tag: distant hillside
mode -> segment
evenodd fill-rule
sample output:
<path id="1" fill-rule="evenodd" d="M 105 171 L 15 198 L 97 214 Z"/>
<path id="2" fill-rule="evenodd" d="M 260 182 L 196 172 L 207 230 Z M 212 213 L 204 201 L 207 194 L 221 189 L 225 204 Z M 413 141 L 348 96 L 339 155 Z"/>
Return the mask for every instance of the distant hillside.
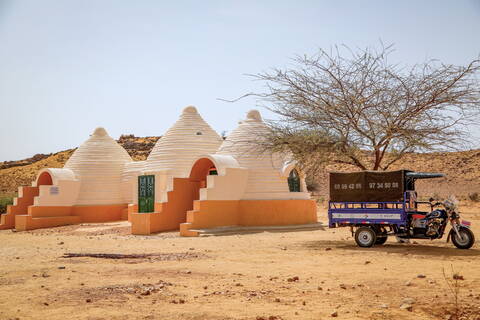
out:
<path id="1" fill-rule="evenodd" d="M 0 194 L 11 194 L 16 192 L 18 186 L 25 185 L 30 185 L 35 178 L 38 171 L 43 168 L 61 168 L 76 149 L 71 149 L 48 155 L 41 154 L 25 160 L 0 162 Z M 133 135 L 122 135 L 117 142 L 122 145 L 134 160 L 138 161 L 146 159 L 159 137 L 136 137 Z"/>
<path id="2" fill-rule="evenodd" d="M 467 150 L 469 151 L 453 152 L 417 153 L 410 153 L 393 165 L 390 170 L 406 169 L 415 171 L 444 173 L 447 177 L 443 178 L 416 181 L 416 188 L 420 196 L 426 197 L 435 196 L 445 197 L 451 194 L 455 195 L 461 199 L 466 199 L 468 195 L 476 192 L 480 194 L 480 150 Z M 328 165 L 323 174 L 316 179 L 319 185 L 318 195 L 326 197 L 328 194 L 328 184 L 324 182 L 328 180 L 328 171 L 355 171 L 359 169 L 351 167 L 332 165 Z"/>
<path id="3" fill-rule="evenodd" d="M 470 194 L 476 192 L 480 193 L 480 150 L 470 150 L 468 151 L 442 153 L 408 154 L 391 169 L 405 169 L 430 172 L 441 172 L 447 174 L 445 178 L 417 182 L 417 190 L 424 196 L 437 195 L 443 197 L 453 193 L 464 200 Z M 0 185 L 0 194 L 15 194 L 19 185 L 30 185 L 39 170 L 46 167 L 62 167 L 75 149 L 71 149 L 48 155 L 36 155 L 31 158 L 18 161 L 1 162 L 0 164 Z M 159 137 L 136 137 L 132 135 L 122 135 L 118 141 L 127 151 L 134 160 L 145 160 Z M 322 174 L 314 178 L 319 189 L 315 192 L 319 197 L 327 199 L 328 194 L 328 171 L 351 171 L 357 169 L 344 166 L 328 165 Z"/>

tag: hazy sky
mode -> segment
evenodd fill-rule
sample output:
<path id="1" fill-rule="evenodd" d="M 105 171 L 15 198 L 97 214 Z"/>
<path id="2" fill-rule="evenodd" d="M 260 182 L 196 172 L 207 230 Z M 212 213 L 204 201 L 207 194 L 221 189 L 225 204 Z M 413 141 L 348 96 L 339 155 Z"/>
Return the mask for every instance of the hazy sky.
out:
<path id="1" fill-rule="evenodd" d="M 140 136 L 161 135 L 173 124 L 185 106 L 195 105 L 205 120 L 218 132 L 233 130 L 248 110 L 255 107 L 255 99 L 245 99 L 233 104 L 220 101 L 216 98 L 235 98 L 260 86 L 243 74 L 260 72 L 272 67 L 285 66 L 294 54 L 312 54 L 320 47 L 329 49 L 334 43 L 361 47 L 378 45 L 379 39 L 396 45 L 395 60 L 409 64 L 435 57 L 446 63 L 463 64 L 480 55 L 480 0 L 452 1 L 209 1 L 124 1 L 0 0 L 0 161 L 21 159 L 37 153 L 50 153 L 77 146 L 85 140 L 96 126 L 104 126 L 114 139 L 123 133 Z M 261 110 L 267 118 L 273 116 Z"/>

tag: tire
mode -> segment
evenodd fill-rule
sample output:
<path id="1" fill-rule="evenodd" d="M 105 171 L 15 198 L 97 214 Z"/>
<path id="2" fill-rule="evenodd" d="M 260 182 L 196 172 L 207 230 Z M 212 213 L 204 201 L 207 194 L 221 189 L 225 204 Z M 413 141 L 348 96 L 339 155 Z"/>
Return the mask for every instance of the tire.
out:
<path id="1" fill-rule="evenodd" d="M 386 236 L 377 236 L 375 243 L 375 245 L 382 245 L 387 241 L 388 237 Z"/>
<path id="2" fill-rule="evenodd" d="M 377 237 L 375 232 L 372 228 L 368 227 L 361 227 L 356 230 L 355 235 L 355 241 L 359 247 L 371 247 L 376 243 Z"/>
<path id="3" fill-rule="evenodd" d="M 472 247 L 475 241 L 475 238 L 473 233 L 469 228 L 463 227 L 461 226 L 458 231 L 462 238 L 463 239 L 459 239 L 456 232 L 453 230 L 451 231 L 452 241 L 455 246 L 460 249 L 468 249 Z"/>

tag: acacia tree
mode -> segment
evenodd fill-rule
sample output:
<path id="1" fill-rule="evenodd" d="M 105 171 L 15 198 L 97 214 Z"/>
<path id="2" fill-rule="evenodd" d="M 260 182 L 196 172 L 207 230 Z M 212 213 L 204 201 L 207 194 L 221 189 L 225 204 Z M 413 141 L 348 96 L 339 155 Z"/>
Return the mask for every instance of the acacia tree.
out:
<path id="1" fill-rule="evenodd" d="M 392 46 L 378 48 L 353 51 L 346 47 L 336 48 L 330 52 L 320 50 L 315 56 L 297 56 L 290 67 L 249 75 L 265 84 L 264 92 L 247 94 L 259 97 L 265 107 L 279 116 L 279 120 L 269 122 L 271 132 L 262 143 L 264 147 L 272 151 L 292 153 L 303 166 L 310 166 L 328 160 L 335 163 L 349 164 L 364 170 L 386 170 L 406 153 L 437 150 L 458 149 L 464 146 L 469 139 L 468 126 L 476 120 L 480 109 L 480 86 L 476 76 L 480 68 L 480 60 L 474 60 L 466 66 L 447 65 L 433 60 L 407 68 L 389 62 L 388 57 L 393 51 Z"/>

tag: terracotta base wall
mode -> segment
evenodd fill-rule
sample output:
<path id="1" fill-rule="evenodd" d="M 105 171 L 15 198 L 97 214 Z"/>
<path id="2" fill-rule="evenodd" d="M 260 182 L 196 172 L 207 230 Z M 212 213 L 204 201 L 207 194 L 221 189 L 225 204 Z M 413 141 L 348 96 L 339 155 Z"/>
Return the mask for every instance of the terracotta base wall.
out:
<path id="1" fill-rule="evenodd" d="M 317 223 L 317 208 L 315 200 L 241 200 L 239 205 L 240 225 L 245 226 L 286 225 Z"/>
<path id="2" fill-rule="evenodd" d="M 52 227 L 80 223 L 84 223 L 118 221 L 125 217 L 126 217 L 127 204 L 119 204 L 117 205 L 76 206 L 29 206 L 26 213 L 21 215 L 16 215 L 15 220 L 15 229 L 21 231 Z"/>
<path id="3" fill-rule="evenodd" d="M 190 230 L 195 229 L 237 225 L 244 226 L 291 225 L 317 223 L 316 204 L 314 200 L 254 200 L 222 201 L 208 200 L 206 201 L 196 201 L 195 210 L 189 212 L 187 216 L 187 223 L 180 225 L 180 234 L 183 236 L 198 236 L 197 232 Z"/>
<path id="4" fill-rule="evenodd" d="M 39 188 L 37 187 L 25 186 L 21 188 L 22 197 L 16 197 L 16 205 L 11 205 L 7 206 L 7 214 L 0 214 L 0 230 L 9 229 L 15 228 L 15 215 L 26 215 L 28 212 L 28 207 L 33 205 L 34 197 L 39 196 Z"/>
<path id="5" fill-rule="evenodd" d="M 37 229 L 54 227 L 68 225 L 81 223 L 80 217 L 76 216 L 59 216 L 49 217 L 35 218 L 30 215 L 17 215 L 15 218 L 15 229 L 18 231 L 24 231 Z"/>
<path id="6" fill-rule="evenodd" d="M 82 222 L 99 222 L 118 221 L 122 220 L 123 210 L 127 208 L 127 204 L 120 204 L 116 205 L 110 205 L 88 206 L 76 206 L 72 207 L 72 215 L 79 216 Z"/>
<path id="7" fill-rule="evenodd" d="M 133 221 L 131 219 L 131 215 L 134 213 L 138 212 L 138 205 L 134 204 L 129 204 L 127 209 L 128 215 L 128 220 L 129 222 Z"/>
<path id="8" fill-rule="evenodd" d="M 168 202 L 164 203 L 155 203 L 155 212 L 151 213 L 142 213 L 134 212 L 130 214 L 130 217 L 132 225 L 132 234 L 143 235 L 149 234 L 162 231 L 178 230 L 180 224 L 186 221 L 186 215 L 187 211 L 192 210 L 194 200 L 199 198 L 200 182 L 191 181 L 187 178 L 174 178 L 173 184 L 173 191 L 167 192 Z"/>

